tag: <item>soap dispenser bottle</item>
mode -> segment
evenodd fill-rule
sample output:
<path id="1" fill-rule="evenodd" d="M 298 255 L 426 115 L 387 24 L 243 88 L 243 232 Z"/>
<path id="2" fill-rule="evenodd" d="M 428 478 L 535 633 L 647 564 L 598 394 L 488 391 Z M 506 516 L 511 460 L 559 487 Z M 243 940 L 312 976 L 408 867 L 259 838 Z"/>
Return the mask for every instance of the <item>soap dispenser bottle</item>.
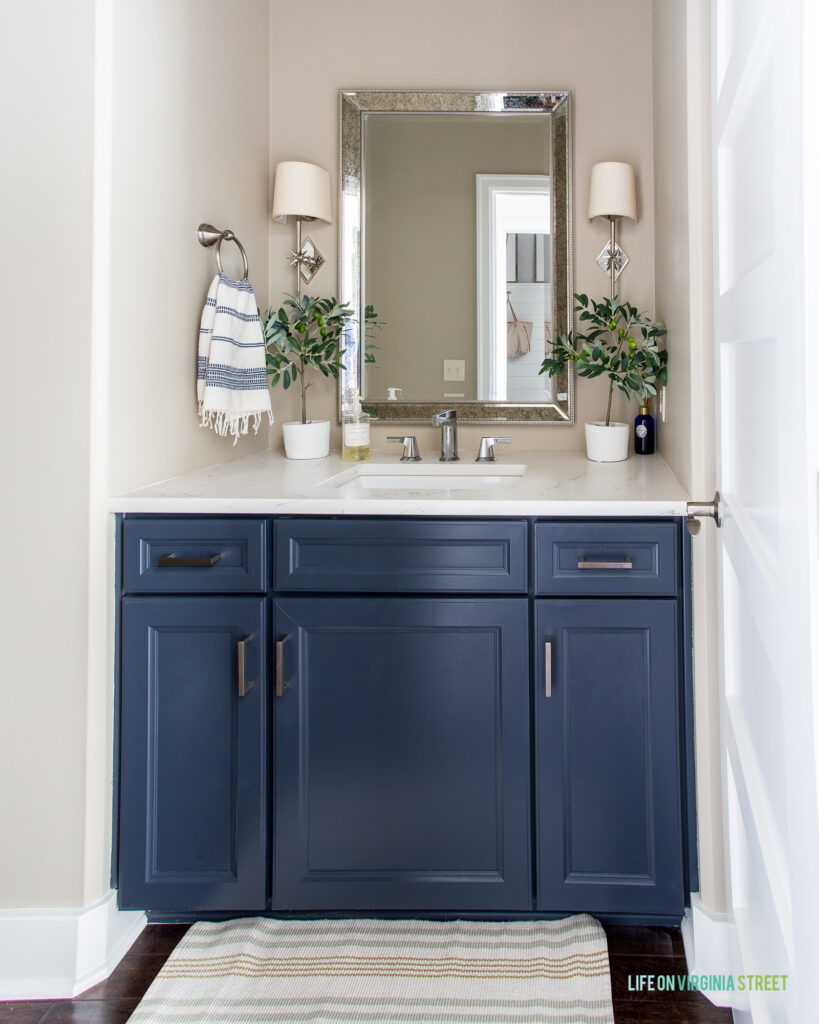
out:
<path id="1" fill-rule="evenodd" d="M 639 455 L 649 455 L 654 453 L 655 447 L 655 425 L 654 418 L 649 412 L 648 402 L 644 400 L 641 405 L 639 413 L 635 419 L 634 430 L 634 452 Z"/>
<path id="2" fill-rule="evenodd" d="M 360 396 L 355 388 L 349 388 L 346 394 L 342 417 L 342 460 L 347 461 L 367 461 L 370 457 L 370 416 L 361 409 Z"/>

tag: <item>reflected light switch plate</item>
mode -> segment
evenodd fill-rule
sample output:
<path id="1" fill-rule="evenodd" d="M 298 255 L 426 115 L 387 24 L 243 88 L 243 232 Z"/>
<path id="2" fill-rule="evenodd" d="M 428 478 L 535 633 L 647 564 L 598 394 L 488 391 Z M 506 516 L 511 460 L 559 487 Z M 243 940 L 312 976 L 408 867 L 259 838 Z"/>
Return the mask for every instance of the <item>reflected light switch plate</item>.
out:
<path id="1" fill-rule="evenodd" d="M 465 360 L 451 359 L 444 359 L 443 379 L 446 381 L 465 381 Z"/>

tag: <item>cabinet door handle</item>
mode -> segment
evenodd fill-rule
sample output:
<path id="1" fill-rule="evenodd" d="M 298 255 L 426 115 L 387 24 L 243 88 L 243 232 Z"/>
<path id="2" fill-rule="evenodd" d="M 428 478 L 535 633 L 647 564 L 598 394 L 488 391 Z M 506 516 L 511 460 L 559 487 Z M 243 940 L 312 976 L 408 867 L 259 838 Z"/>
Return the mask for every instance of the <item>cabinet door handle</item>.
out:
<path id="1" fill-rule="evenodd" d="M 253 634 L 237 642 L 237 690 L 239 699 L 243 697 L 253 688 L 253 683 L 246 680 L 246 647 L 254 638 Z"/>
<path id="2" fill-rule="evenodd" d="M 158 561 L 158 565 L 162 567 L 207 567 L 212 566 L 218 562 L 221 557 L 221 553 L 216 553 L 209 556 L 191 557 L 180 556 L 174 553 L 170 553 L 159 557 Z"/>
<path id="3" fill-rule="evenodd" d="M 545 660 L 544 664 L 545 668 L 545 698 L 551 698 L 552 694 L 552 640 L 546 640 L 544 650 Z"/>
<path id="4" fill-rule="evenodd" d="M 631 560 L 618 561 L 588 561 L 581 557 L 578 561 L 577 566 L 578 569 L 590 569 L 607 570 L 624 569 L 629 570 L 633 568 L 633 564 Z"/>
<path id="5" fill-rule="evenodd" d="M 275 687 L 275 697 L 282 697 L 288 686 L 284 681 L 284 645 L 289 641 L 289 635 L 285 635 L 282 639 L 276 642 L 276 664 Z"/>

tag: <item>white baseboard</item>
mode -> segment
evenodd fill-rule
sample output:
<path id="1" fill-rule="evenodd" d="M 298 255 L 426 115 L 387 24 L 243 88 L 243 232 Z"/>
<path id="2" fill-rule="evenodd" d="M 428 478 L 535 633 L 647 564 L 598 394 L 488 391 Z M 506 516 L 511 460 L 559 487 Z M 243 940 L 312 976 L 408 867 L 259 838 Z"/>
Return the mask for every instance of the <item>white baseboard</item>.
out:
<path id="1" fill-rule="evenodd" d="M 0 1000 L 72 998 L 108 977 L 146 925 L 146 916 L 140 912 L 119 912 L 116 908 L 116 895 L 113 891 L 94 904 L 79 909 L 40 909 L 0 910 Z"/>
<path id="2" fill-rule="evenodd" d="M 698 894 L 692 894 L 692 907 L 686 910 L 681 926 L 682 935 L 689 975 L 704 976 L 731 976 L 734 968 L 735 928 L 731 915 L 712 912 L 702 904 Z M 740 1009 L 748 1004 L 741 993 L 728 990 L 720 991 L 709 986 L 701 991 L 713 1005 Z"/>

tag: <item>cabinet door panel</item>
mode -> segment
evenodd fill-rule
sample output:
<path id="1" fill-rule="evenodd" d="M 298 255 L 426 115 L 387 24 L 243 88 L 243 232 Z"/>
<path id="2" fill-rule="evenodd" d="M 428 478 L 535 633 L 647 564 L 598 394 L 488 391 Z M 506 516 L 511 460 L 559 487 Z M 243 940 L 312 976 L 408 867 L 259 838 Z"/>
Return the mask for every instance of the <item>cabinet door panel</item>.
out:
<path id="1" fill-rule="evenodd" d="M 487 908 L 530 909 L 528 677 L 526 649 L 527 603 L 524 599 L 379 599 L 289 598 L 275 603 L 275 635 L 288 635 L 284 668 L 289 687 L 275 705 L 275 762 L 274 905 L 280 908 Z"/>
<path id="2" fill-rule="evenodd" d="M 677 602 L 671 601 L 590 599 L 585 601 L 536 601 L 535 717 L 536 721 L 537 904 L 541 910 L 681 914 L 683 909 L 677 689 Z M 551 697 L 546 697 L 546 659 L 551 656 Z"/>
<path id="3" fill-rule="evenodd" d="M 123 600 L 120 874 L 120 908 L 199 910 L 264 909 L 266 893 L 265 864 L 265 679 L 266 649 L 265 600 L 258 598 L 136 598 Z M 238 693 L 237 644 L 247 638 L 245 678 L 253 687 L 241 698 Z"/>

